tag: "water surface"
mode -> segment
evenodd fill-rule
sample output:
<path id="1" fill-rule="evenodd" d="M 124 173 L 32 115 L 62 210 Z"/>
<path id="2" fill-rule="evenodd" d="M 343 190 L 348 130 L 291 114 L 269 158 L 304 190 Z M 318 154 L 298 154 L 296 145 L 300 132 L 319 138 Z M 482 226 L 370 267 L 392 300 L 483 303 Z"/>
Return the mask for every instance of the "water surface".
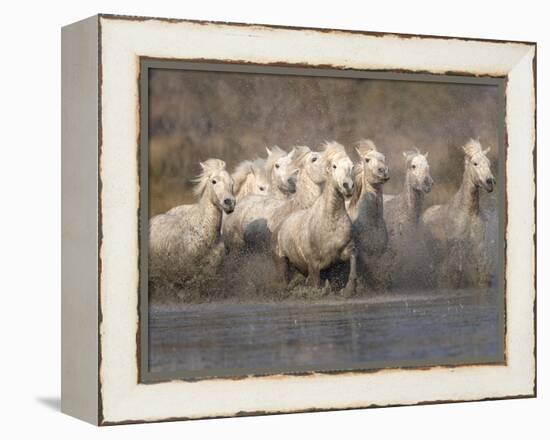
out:
<path id="1" fill-rule="evenodd" d="M 503 335 L 501 300 L 495 290 L 467 289 L 423 294 L 407 292 L 378 295 L 356 300 L 325 299 L 307 302 L 299 301 L 230 304 L 184 304 L 151 306 L 149 324 L 149 353 L 150 371 L 197 376 L 346 369 L 503 362 Z"/>

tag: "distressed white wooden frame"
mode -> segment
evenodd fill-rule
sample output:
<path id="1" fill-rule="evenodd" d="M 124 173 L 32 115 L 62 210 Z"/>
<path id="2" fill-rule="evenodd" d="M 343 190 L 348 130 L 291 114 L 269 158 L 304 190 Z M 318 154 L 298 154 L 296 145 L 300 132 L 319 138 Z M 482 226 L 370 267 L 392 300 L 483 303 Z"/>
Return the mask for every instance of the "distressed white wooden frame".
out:
<path id="1" fill-rule="evenodd" d="M 152 421 L 330 409 L 535 396 L 536 390 L 535 329 L 535 168 L 535 44 L 425 37 L 413 37 L 305 29 L 276 28 L 256 25 L 220 24 L 99 16 L 100 73 L 100 218 L 101 231 L 99 292 L 100 318 L 99 347 L 100 351 L 98 424 L 110 424 L 137 421 Z M 136 334 L 138 330 L 138 210 L 139 206 L 138 149 L 139 124 L 138 81 L 140 57 L 195 60 L 211 60 L 318 65 L 369 70 L 401 70 L 439 73 L 457 72 L 473 75 L 506 76 L 507 182 L 506 340 L 507 364 L 500 366 L 473 366 L 421 369 L 390 369 L 375 372 L 289 376 L 250 377 L 239 380 L 218 379 L 195 382 L 175 381 L 152 384 L 138 384 L 138 363 Z"/>

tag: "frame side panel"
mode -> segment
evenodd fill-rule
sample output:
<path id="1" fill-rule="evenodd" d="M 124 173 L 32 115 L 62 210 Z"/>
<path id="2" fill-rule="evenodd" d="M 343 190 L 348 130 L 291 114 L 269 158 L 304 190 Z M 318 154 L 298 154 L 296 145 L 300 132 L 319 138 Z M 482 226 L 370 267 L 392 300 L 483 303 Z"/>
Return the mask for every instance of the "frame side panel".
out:
<path id="1" fill-rule="evenodd" d="M 62 28 L 62 45 L 62 226 L 62 347 L 61 408 L 62 412 L 94 424 L 98 424 L 98 199 L 98 31 L 98 18 L 95 16 Z"/>

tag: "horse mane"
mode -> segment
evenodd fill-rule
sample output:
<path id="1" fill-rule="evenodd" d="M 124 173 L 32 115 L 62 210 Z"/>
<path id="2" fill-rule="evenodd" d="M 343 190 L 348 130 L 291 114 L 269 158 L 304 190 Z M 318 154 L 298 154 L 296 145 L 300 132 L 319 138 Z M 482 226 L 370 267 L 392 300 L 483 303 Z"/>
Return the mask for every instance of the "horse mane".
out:
<path id="1" fill-rule="evenodd" d="M 221 171 L 225 171 L 226 164 L 223 160 L 217 159 L 208 159 L 205 161 L 200 163 L 202 170 L 200 174 L 191 180 L 195 184 L 194 193 L 195 195 L 200 196 L 204 191 L 209 180 L 212 175 Z"/>
<path id="2" fill-rule="evenodd" d="M 355 206 L 359 201 L 363 188 L 363 168 L 362 164 L 355 164 L 353 168 L 353 174 L 354 190 L 350 199 L 349 204 L 350 207 Z"/>
<path id="3" fill-rule="evenodd" d="M 335 158 L 343 156 L 347 156 L 345 148 L 343 145 L 335 141 L 325 141 L 322 147 L 322 154 L 323 158 L 327 163 L 331 162 Z"/>
<path id="4" fill-rule="evenodd" d="M 408 150 L 404 152 L 403 153 L 407 166 L 413 159 L 413 158 L 417 156 L 422 154 L 418 148 L 414 146 L 412 150 Z"/>
<path id="5" fill-rule="evenodd" d="M 363 184 L 364 168 L 363 157 L 374 151 L 378 151 L 377 147 L 373 141 L 369 139 L 362 139 L 355 143 L 355 147 L 356 151 L 360 157 L 360 162 L 354 165 L 353 173 L 353 177 L 354 185 L 355 189 L 350 200 L 350 206 L 357 204 L 363 191 Z M 372 191 L 371 187 L 366 189 L 369 191 Z"/>
<path id="6" fill-rule="evenodd" d="M 378 151 L 376 146 L 375 144 L 372 140 L 368 139 L 360 139 L 355 145 L 356 151 L 362 156 L 367 155 L 369 152 L 374 151 Z"/>
<path id="7" fill-rule="evenodd" d="M 293 157 L 293 161 L 292 163 L 294 167 L 298 168 L 302 168 L 304 160 L 308 157 L 312 150 L 307 146 L 298 146 L 294 147 L 295 151 Z"/>
<path id="8" fill-rule="evenodd" d="M 253 162 L 249 160 L 245 160 L 238 164 L 233 173 L 232 176 L 234 183 L 234 192 L 238 193 L 241 187 L 246 180 L 249 174 L 255 172 L 254 166 L 255 166 Z"/>
<path id="9" fill-rule="evenodd" d="M 482 147 L 480 142 L 479 141 L 479 140 L 474 139 L 470 139 L 462 148 L 466 156 L 470 158 L 476 154 L 479 153 L 483 153 Z"/>

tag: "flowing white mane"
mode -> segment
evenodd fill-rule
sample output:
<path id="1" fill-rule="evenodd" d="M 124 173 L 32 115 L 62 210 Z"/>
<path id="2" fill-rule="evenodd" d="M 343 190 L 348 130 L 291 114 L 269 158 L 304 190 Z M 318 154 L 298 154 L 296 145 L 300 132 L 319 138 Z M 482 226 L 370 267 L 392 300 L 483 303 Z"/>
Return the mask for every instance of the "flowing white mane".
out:
<path id="1" fill-rule="evenodd" d="M 344 146 L 339 143 L 335 141 L 326 141 L 323 146 L 323 159 L 328 163 L 336 159 L 338 159 L 347 155 L 346 151 Z"/>
<path id="2" fill-rule="evenodd" d="M 304 160 L 306 160 L 306 159 L 311 152 L 311 149 L 307 146 L 298 146 L 294 147 L 295 151 L 293 157 L 293 165 L 297 168 L 302 168 Z"/>
<path id="3" fill-rule="evenodd" d="M 417 147 L 413 147 L 413 148 L 414 149 L 403 152 L 403 156 L 405 157 L 405 162 L 406 160 L 407 165 L 417 156 L 422 154 L 418 148 Z"/>
<path id="4" fill-rule="evenodd" d="M 238 164 L 233 173 L 232 176 L 234 183 L 234 192 L 237 193 L 239 192 L 241 187 L 245 182 L 247 178 L 250 174 L 254 174 L 260 176 L 264 174 L 263 162 L 261 164 L 257 161 L 253 162 L 249 160 L 245 160 Z"/>
<path id="5" fill-rule="evenodd" d="M 238 164 L 236 168 L 232 175 L 234 182 L 234 191 L 237 192 L 239 191 L 240 187 L 244 182 L 249 174 L 253 172 L 253 162 L 249 160 L 245 160 Z"/>
<path id="6" fill-rule="evenodd" d="M 355 165 L 353 171 L 353 177 L 355 188 L 354 193 L 350 201 L 350 206 L 356 205 L 360 198 L 363 191 L 363 184 L 364 168 L 363 157 L 367 156 L 369 153 L 378 151 L 376 145 L 372 140 L 368 139 L 362 139 L 356 143 L 355 148 L 360 158 L 360 162 Z M 367 188 L 367 190 L 372 191 L 372 189 Z"/>
<path id="7" fill-rule="evenodd" d="M 478 141 L 480 140 L 470 139 L 462 148 L 467 157 L 472 157 L 476 154 L 481 153 L 483 153 L 482 147 L 480 142 Z"/>
<path id="8" fill-rule="evenodd" d="M 375 144 L 372 140 L 368 139 L 362 139 L 357 142 L 355 147 L 357 152 L 362 156 L 366 155 L 372 151 L 377 151 L 377 148 Z"/>

